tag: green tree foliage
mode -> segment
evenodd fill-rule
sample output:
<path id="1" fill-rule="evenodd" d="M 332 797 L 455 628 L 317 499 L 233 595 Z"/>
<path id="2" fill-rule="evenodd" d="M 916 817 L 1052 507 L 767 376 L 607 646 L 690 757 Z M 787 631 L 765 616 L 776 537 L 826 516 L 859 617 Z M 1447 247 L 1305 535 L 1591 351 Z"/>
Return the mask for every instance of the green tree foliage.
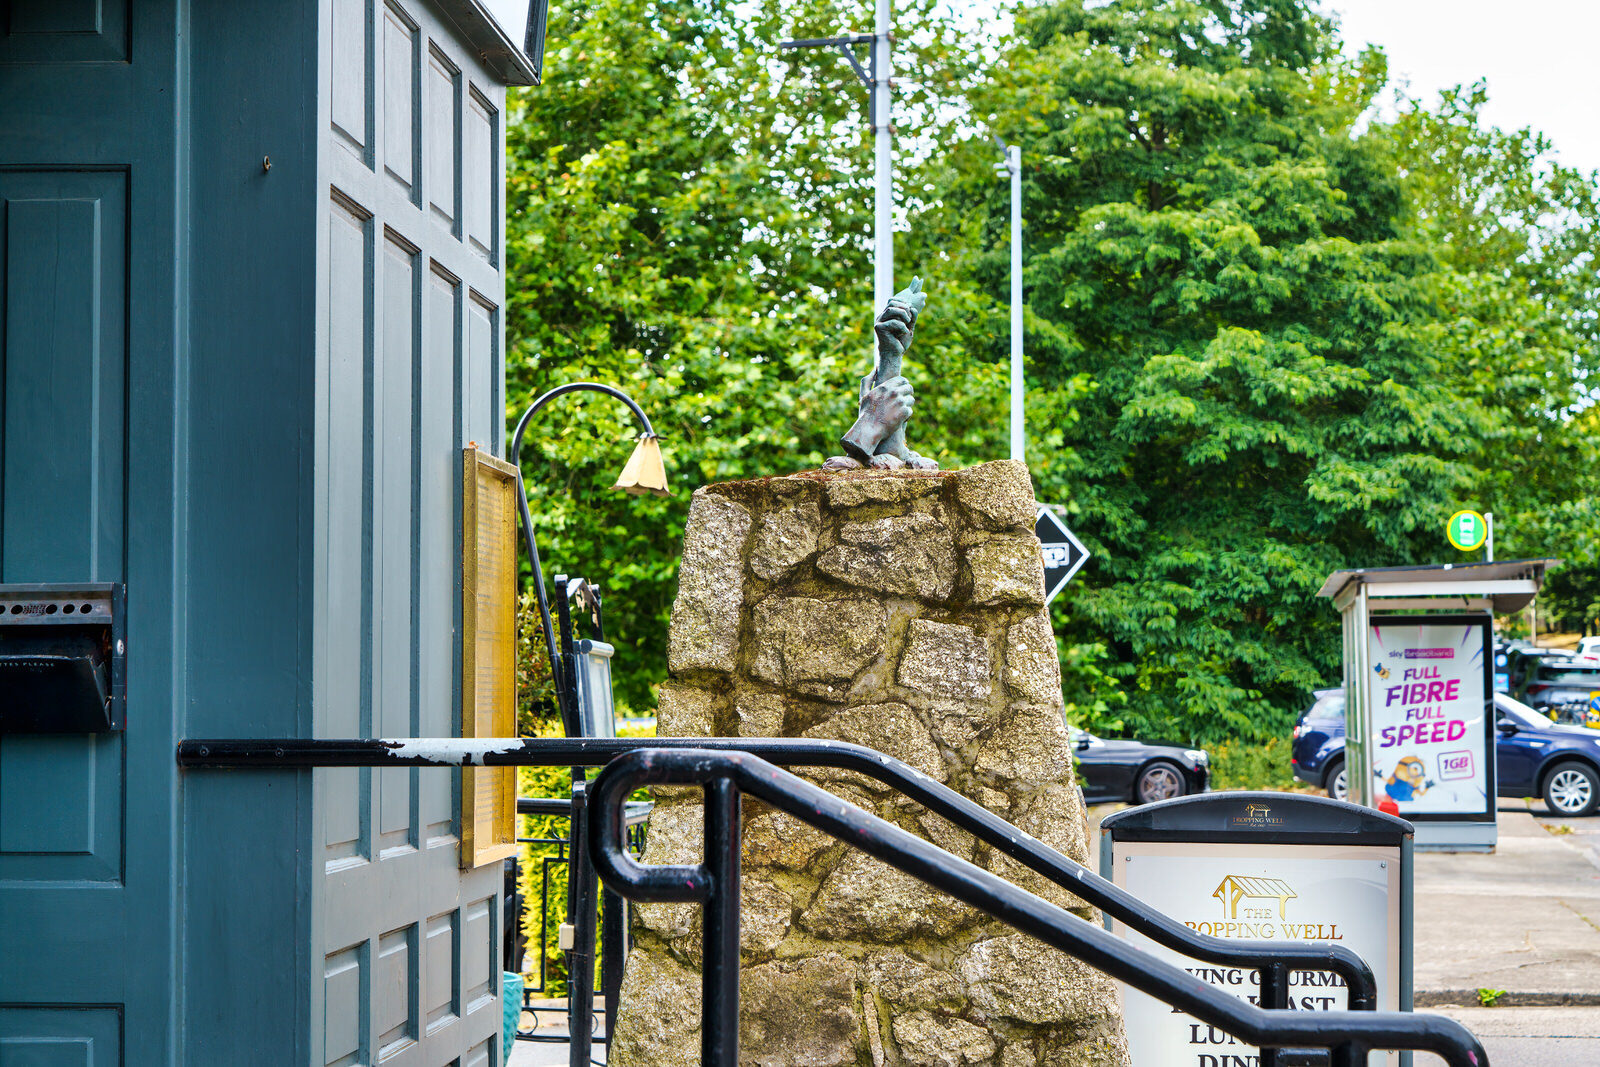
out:
<path id="1" fill-rule="evenodd" d="M 632 498 L 609 492 L 634 431 L 619 403 L 590 395 L 555 401 L 531 428 L 523 457 L 547 572 L 581 574 L 605 586 L 609 634 L 623 645 L 615 675 L 620 697 L 640 711 L 654 705 L 650 687 L 664 676 L 666 628 L 689 493 L 708 482 L 780 474 L 821 464 L 853 418 L 854 383 L 870 361 L 872 158 L 862 88 L 842 58 L 827 50 L 779 53 L 776 43 L 790 37 L 825 36 L 872 24 L 872 5 L 806 0 L 759 5 L 673 0 L 643 6 L 618 0 L 576 0 L 553 6 L 545 85 L 513 94 L 508 125 L 508 413 L 512 420 L 531 399 L 556 384 L 587 378 L 623 387 L 649 412 L 668 452 L 672 498 Z M 1003 455 L 1003 379 L 982 359 L 980 297 L 937 266 L 901 259 L 903 282 L 921 268 L 937 301 L 920 326 L 913 362 L 965 387 L 925 391 L 915 443 L 950 466 Z M 970 72 L 958 30 L 931 0 L 897 4 L 904 79 L 896 103 L 908 150 L 956 118 L 944 102 Z M 923 185 L 914 160 L 900 174 L 902 200 L 916 200 Z M 936 233 L 920 237 L 924 250 L 950 243 Z"/>
<path id="2" fill-rule="evenodd" d="M 1206 742 L 1279 736 L 1312 689 L 1338 677 L 1337 616 L 1314 592 L 1331 569 L 1449 559 L 1440 525 L 1458 505 L 1496 511 L 1502 551 L 1580 556 L 1572 540 L 1594 525 L 1590 399 L 1596 361 L 1594 179 L 1555 166 L 1539 137 L 1484 127 L 1478 89 L 1369 129 L 1360 121 L 1386 80 L 1381 53 L 1341 58 L 1334 26 L 1302 0 L 1070 0 L 1020 7 L 1002 40 L 922 0 L 897 3 L 898 282 L 921 273 L 933 296 L 911 357 L 920 392 L 913 444 L 952 467 L 1004 456 L 1008 206 L 989 132 L 1025 148 L 1029 458 L 1041 499 L 1062 503 L 1096 557 L 1055 606 L 1068 708 L 1087 727 Z M 583 377 L 623 386 L 651 413 L 669 451 L 670 500 L 609 493 L 634 431 L 613 400 L 559 399 L 532 428 L 524 458 L 548 569 L 603 582 L 621 700 L 643 711 L 664 671 L 665 632 L 689 491 L 708 482 L 783 473 L 821 463 L 851 419 L 854 380 L 870 359 L 871 148 L 862 88 L 833 52 L 777 53 L 777 41 L 868 27 L 871 4 L 824 0 L 729 6 L 712 0 L 571 0 L 554 8 L 545 86 L 514 94 L 508 116 L 509 416 L 548 387 Z M 1600 598 L 1576 581 L 1570 598 L 1593 611 Z"/>
<path id="3" fill-rule="evenodd" d="M 1551 574 L 1549 588 L 1558 613 L 1574 617 L 1578 626 L 1600 614 L 1600 547 L 1595 536 L 1600 473 L 1592 405 L 1600 370 L 1600 323 L 1594 310 L 1600 297 L 1600 213 L 1594 177 L 1560 164 L 1548 139 L 1532 130 L 1503 131 L 1482 122 L 1488 88 L 1482 83 L 1446 91 L 1432 108 L 1413 100 L 1381 135 L 1390 139 L 1405 185 L 1411 229 L 1435 249 L 1441 268 L 1430 280 L 1437 293 L 1440 314 L 1424 328 L 1425 340 L 1438 351 L 1455 390 L 1503 416 L 1478 440 L 1482 477 L 1469 504 L 1494 513 L 1499 557 L 1550 555 L 1567 560 Z"/>
<path id="4" fill-rule="evenodd" d="M 1381 65 L 1342 61 L 1330 25 L 1291 0 L 1114 0 L 1106 5 L 1070 1 L 1021 10 L 1005 73 L 980 99 L 1005 137 L 1027 144 L 1029 371 L 1041 392 L 1087 371 L 1094 385 L 1056 441 L 1037 442 L 1029 457 L 1042 496 L 1072 503 L 1075 528 L 1097 557 L 1063 600 L 1057 623 L 1069 644 L 1105 640 L 1118 663 L 1128 700 L 1116 713 L 1131 731 L 1205 741 L 1281 734 L 1308 690 L 1338 675 L 1336 615 L 1313 595 L 1331 569 L 1425 560 L 1442 506 L 1474 485 L 1473 446 L 1492 422 L 1480 404 L 1454 394 L 1420 328 L 1434 319 L 1436 295 L 1420 281 L 1437 267 L 1431 249 L 1404 229 L 1402 188 L 1382 143 L 1349 132 L 1381 77 Z M 1002 217 L 996 197 L 975 191 L 994 213 L 993 233 Z"/>

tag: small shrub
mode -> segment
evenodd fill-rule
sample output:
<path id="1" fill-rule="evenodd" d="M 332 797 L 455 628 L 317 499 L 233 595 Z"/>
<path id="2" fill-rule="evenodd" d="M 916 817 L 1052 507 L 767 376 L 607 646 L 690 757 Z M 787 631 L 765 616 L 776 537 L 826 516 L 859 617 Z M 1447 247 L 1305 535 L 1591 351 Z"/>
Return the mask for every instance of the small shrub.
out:
<path id="1" fill-rule="evenodd" d="M 518 729 L 521 736 L 558 736 L 541 732 L 541 726 L 548 724 L 559 728 L 559 717 L 556 711 L 554 686 L 536 598 L 532 592 L 520 594 L 517 605 L 516 676 L 516 700 Z"/>
<path id="2" fill-rule="evenodd" d="M 567 850 L 556 844 L 523 844 L 520 853 L 520 882 L 524 900 L 523 927 L 527 939 L 525 976 L 532 988 L 539 984 L 541 958 L 546 984 L 543 997 L 562 997 L 568 994 L 567 959 L 559 944 L 559 926 L 567 920 L 568 863 L 550 862 L 548 928 L 541 946 L 539 928 L 544 864 Z M 566 799 L 571 797 L 571 769 L 564 767 L 522 767 L 518 769 L 518 796 Z M 568 818 L 556 816 L 519 816 L 519 837 L 563 841 L 569 833 Z M 553 719 L 537 720 L 532 737 L 562 737 L 561 725 Z M 620 737 L 654 736 L 654 726 L 623 723 L 618 727 Z M 598 975 L 602 953 L 598 941 L 595 950 L 595 967 Z M 630 799 L 648 799 L 648 793 L 642 789 Z"/>
<path id="3" fill-rule="evenodd" d="M 1290 742 L 1286 739 L 1273 738 L 1263 742 L 1235 740 L 1208 746 L 1211 763 L 1213 789 L 1233 789 L 1291 791 L 1306 788 L 1294 777 L 1289 760 Z"/>
<path id="4" fill-rule="evenodd" d="M 1493 1007 L 1496 1003 L 1506 992 L 1507 990 L 1499 989 L 1478 988 L 1477 995 L 1480 1005 L 1486 1008 Z"/>

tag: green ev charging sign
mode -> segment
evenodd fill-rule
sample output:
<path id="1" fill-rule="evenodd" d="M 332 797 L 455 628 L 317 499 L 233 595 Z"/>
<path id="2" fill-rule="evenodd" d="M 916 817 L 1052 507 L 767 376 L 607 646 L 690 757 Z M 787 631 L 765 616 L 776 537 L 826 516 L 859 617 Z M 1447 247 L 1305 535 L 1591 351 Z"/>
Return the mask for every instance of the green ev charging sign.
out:
<path id="1" fill-rule="evenodd" d="M 1487 524 L 1483 515 L 1473 510 L 1461 510 L 1451 516 L 1447 523 L 1447 537 L 1452 545 L 1462 551 L 1473 551 L 1483 546 L 1487 536 Z"/>

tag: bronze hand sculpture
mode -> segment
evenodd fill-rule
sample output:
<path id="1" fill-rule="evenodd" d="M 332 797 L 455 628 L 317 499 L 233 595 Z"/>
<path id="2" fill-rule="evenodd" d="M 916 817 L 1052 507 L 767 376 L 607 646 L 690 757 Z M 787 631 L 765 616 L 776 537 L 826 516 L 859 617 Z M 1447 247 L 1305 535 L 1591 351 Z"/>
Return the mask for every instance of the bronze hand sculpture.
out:
<path id="1" fill-rule="evenodd" d="M 892 297 L 874 324 L 878 342 L 878 364 L 875 371 L 861 379 L 857 420 L 841 440 L 848 456 L 830 458 L 823 469 L 851 469 L 863 466 L 890 469 L 906 466 L 923 470 L 938 470 L 937 463 L 908 449 L 903 431 L 914 407 L 914 392 L 909 382 L 901 373 L 904 354 L 913 340 L 917 314 L 927 303 L 920 279 L 915 277 L 910 286 Z"/>

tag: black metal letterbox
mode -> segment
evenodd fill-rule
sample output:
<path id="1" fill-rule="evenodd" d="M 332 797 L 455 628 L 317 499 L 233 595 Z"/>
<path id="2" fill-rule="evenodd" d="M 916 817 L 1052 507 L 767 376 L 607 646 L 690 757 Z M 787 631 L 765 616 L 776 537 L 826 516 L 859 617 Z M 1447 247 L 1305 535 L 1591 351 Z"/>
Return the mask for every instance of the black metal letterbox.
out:
<path id="1" fill-rule="evenodd" d="M 0 733 L 82 733 L 121 730 L 125 727 L 123 597 L 120 583 L 0 585 Z"/>

